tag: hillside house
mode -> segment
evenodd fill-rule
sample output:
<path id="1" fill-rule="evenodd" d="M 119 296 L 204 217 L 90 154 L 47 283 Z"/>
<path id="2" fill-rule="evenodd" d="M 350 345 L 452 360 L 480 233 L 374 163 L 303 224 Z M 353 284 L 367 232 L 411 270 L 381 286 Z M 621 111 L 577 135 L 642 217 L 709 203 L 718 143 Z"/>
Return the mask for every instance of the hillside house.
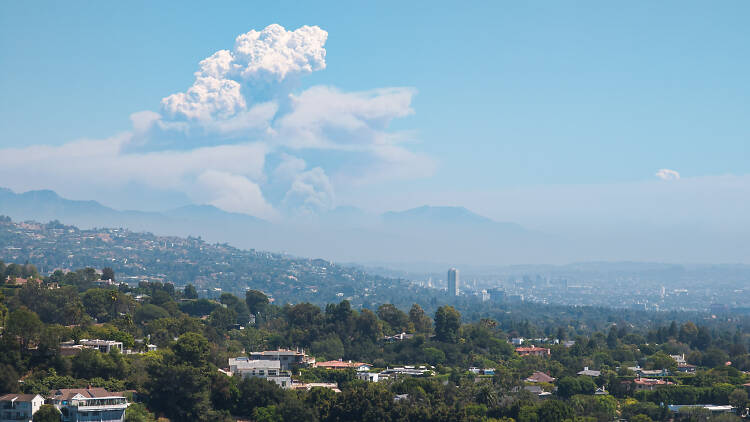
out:
<path id="1" fill-rule="evenodd" d="M 61 413 L 61 422 L 68 422 L 91 421 L 108 422 L 124 422 L 125 411 L 129 405 L 126 398 L 120 393 L 110 392 L 102 388 L 93 388 L 89 387 L 84 389 L 61 389 L 50 391 L 50 401 Z"/>
<path id="2" fill-rule="evenodd" d="M 6 394 L 0 397 L 0 422 L 18 422 L 20 421 L 31 422 L 34 414 L 44 403 L 44 399 L 41 395 L 25 394 Z"/>

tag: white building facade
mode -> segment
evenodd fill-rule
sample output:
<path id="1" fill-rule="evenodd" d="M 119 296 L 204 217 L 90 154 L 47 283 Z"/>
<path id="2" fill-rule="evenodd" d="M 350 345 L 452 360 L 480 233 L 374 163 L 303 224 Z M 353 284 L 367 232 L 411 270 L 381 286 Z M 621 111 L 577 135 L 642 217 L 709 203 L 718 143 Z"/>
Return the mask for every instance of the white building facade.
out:
<path id="1" fill-rule="evenodd" d="M 44 404 L 44 399 L 41 395 L 23 394 L 7 394 L 0 397 L 0 422 L 17 422 L 22 421 L 31 422 L 33 418 L 33 414 Z"/>

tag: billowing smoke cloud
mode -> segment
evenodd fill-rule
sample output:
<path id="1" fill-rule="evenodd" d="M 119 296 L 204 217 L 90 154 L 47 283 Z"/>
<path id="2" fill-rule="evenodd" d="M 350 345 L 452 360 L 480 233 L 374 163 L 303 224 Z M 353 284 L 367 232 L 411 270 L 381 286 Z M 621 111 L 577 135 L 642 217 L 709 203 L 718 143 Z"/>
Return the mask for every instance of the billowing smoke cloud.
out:
<path id="1" fill-rule="evenodd" d="M 214 118 L 226 119 L 247 109 L 248 105 L 245 97 L 256 98 L 268 90 L 269 86 L 280 84 L 285 80 L 325 68 L 325 59 L 326 51 L 323 47 L 327 38 L 327 32 L 316 26 L 304 26 L 294 31 L 288 31 L 279 25 L 271 25 L 259 32 L 254 30 L 237 37 L 233 50 L 220 50 L 202 61 L 194 83 L 186 92 L 170 95 L 162 100 L 162 108 L 168 116 L 199 120 L 208 120 Z M 245 92 L 241 92 L 244 84 Z"/>
<path id="2" fill-rule="evenodd" d="M 412 88 L 387 88 L 361 92 L 342 92 L 333 87 L 317 86 L 298 92 L 293 91 L 300 77 L 325 68 L 327 32 L 316 26 L 306 26 L 290 31 L 279 25 L 271 25 L 260 31 L 253 30 L 237 37 L 231 49 L 218 51 L 200 62 L 193 84 L 185 90 L 161 99 L 161 113 L 142 111 L 131 115 L 133 130 L 109 139 L 71 142 L 57 147 L 45 146 L 0 150 L 0 177 L 4 185 L 17 190 L 50 188 L 72 198 L 89 199 L 91 190 L 104 193 L 95 199 L 108 203 L 106 195 L 117 196 L 119 187 L 134 186 L 161 192 L 177 192 L 195 203 L 210 204 L 228 211 L 241 212 L 268 219 L 279 219 L 279 209 L 294 215 L 321 212 L 335 207 L 337 188 L 378 183 L 384 179 L 399 179 L 429 176 L 434 170 L 434 161 L 429 157 L 407 149 L 403 141 L 412 139 L 406 134 L 389 130 L 390 121 L 412 114 L 411 102 L 415 92 Z M 275 168 L 267 169 L 266 162 L 278 163 Z"/>
<path id="3" fill-rule="evenodd" d="M 307 171 L 303 172 L 297 175 L 294 180 L 290 189 L 287 193 L 283 200 L 283 205 L 297 213 L 306 214 L 313 214 L 333 208 L 335 200 L 333 188 L 328 177 L 322 168 L 317 167 Z"/>
<path id="4" fill-rule="evenodd" d="M 677 171 L 669 169 L 660 169 L 656 172 L 655 176 L 662 180 L 669 181 L 678 180 L 680 179 L 680 175 Z"/>

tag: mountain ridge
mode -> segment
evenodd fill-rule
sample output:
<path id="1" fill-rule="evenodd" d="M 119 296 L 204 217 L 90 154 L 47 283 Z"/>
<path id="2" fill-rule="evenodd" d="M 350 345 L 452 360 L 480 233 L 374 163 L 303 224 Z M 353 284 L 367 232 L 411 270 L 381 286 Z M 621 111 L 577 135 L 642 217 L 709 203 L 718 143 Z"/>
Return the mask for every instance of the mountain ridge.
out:
<path id="1" fill-rule="evenodd" d="M 149 232 L 159 235 L 196 236 L 214 242 L 231 244 L 237 247 L 275 251 L 301 256 L 319 257 L 345 262 L 365 262 L 374 260 L 397 262 L 405 259 L 442 262 L 447 265 L 457 262 L 526 262 L 526 257 L 519 257 L 517 245 L 526 245 L 538 235 L 514 223 L 497 222 L 462 207 L 436 206 L 426 205 L 406 210 L 374 214 L 352 207 L 341 207 L 314 217 L 290 217 L 281 221 L 268 221 L 245 214 L 228 212 L 211 205 L 192 204 L 163 211 L 116 210 L 93 200 L 72 200 L 64 198 L 49 189 L 16 193 L 9 189 L 0 189 L 0 214 L 5 214 L 17 221 L 34 220 L 44 222 L 56 220 L 83 228 L 107 227 Z"/>

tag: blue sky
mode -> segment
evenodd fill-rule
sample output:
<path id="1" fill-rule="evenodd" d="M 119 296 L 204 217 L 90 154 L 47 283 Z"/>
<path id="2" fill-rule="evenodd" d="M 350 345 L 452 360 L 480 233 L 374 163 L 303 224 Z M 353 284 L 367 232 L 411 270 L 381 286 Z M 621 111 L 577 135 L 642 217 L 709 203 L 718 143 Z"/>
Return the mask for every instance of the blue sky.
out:
<path id="1" fill-rule="evenodd" d="M 17 152 L 38 144 L 62 145 L 82 138 L 103 139 L 131 130 L 130 114 L 146 110 L 159 112 L 161 99 L 191 87 L 199 62 L 219 50 L 231 48 L 237 35 L 276 23 L 291 31 L 303 25 L 315 25 L 327 31 L 325 69 L 303 75 L 291 92 L 296 95 L 321 84 L 346 93 L 390 87 L 414 89 L 409 115 L 392 117 L 388 131 L 405 138 L 398 148 L 423 158 L 420 171 L 400 177 L 403 168 L 373 167 L 373 172 L 393 172 L 395 177 L 346 185 L 346 165 L 358 166 L 371 160 L 367 154 L 350 157 L 344 152 L 329 149 L 283 150 L 305 160 L 307 169 L 321 168 L 329 178 L 336 199 L 328 205 L 354 205 L 379 211 L 385 208 L 401 209 L 423 203 L 465 205 L 498 219 L 522 220 L 550 189 L 561 185 L 572 202 L 585 202 L 605 185 L 632 193 L 639 186 L 662 182 L 654 176 L 659 168 L 679 171 L 680 183 L 733 176 L 727 200 L 747 191 L 745 175 L 749 173 L 750 54 L 747 49 L 750 3 L 742 1 L 711 3 L 693 1 L 637 2 L 382 2 L 367 3 L 315 2 L 222 2 L 208 6 L 205 2 L 131 2 L 116 4 L 85 2 L 4 2 L 0 7 L 0 62 L 4 70 L 0 79 L 0 146 Z M 127 198 L 98 197 L 104 188 L 78 189 L 50 186 L 72 197 L 85 197 L 91 191 L 103 202 L 120 208 L 137 199 L 138 181 L 121 188 Z M 259 186 L 271 207 L 279 208 L 289 189 L 263 175 L 246 176 Z M 676 196 L 670 207 L 698 206 L 706 187 L 685 188 L 690 197 Z M 20 181 L 4 176 L 12 189 L 43 188 L 46 180 Z M 176 192 L 174 203 L 186 200 L 225 203 L 199 194 Z M 263 167 L 279 161 L 281 155 L 267 154 Z M 639 200 L 638 194 L 623 193 L 624 204 Z M 721 220 L 722 215 L 707 210 L 706 220 Z"/>

